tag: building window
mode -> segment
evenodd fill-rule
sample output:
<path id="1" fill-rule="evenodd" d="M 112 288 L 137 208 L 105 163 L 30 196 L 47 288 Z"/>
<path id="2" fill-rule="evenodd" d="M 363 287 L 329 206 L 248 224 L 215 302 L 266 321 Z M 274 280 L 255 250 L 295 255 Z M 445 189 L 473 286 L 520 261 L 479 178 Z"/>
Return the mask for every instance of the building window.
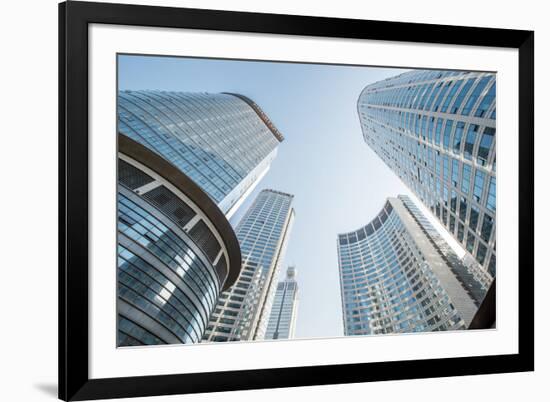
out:
<path id="1" fill-rule="evenodd" d="M 453 213 L 456 213 L 457 197 L 457 195 L 455 191 L 453 189 L 451 192 L 451 204 L 450 208 Z"/>
<path id="2" fill-rule="evenodd" d="M 488 109 L 492 103 L 495 97 L 496 93 L 495 83 L 493 83 L 490 88 L 487 92 L 477 109 L 475 113 L 476 118 L 477 117 L 484 117 Z"/>
<path id="3" fill-rule="evenodd" d="M 491 275 L 491 276 L 495 277 L 496 271 L 496 259 L 495 254 L 491 254 L 490 261 L 489 260 L 488 270 Z"/>
<path id="4" fill-rule="evenodd" d="M 474 198 L 476 202 L 480 203 L 482 199 L 483 190 L 485 182 L 485 178 L 486 174 L 482 171 L 478 169 L 476 171 L 474 185 Z"/>
<path id="5" fill-rule="evenodd" d="M 457 234 L 458 240 L 461 244 L 464 238 L 464 226 L 460 221 L 458 224 Z"/>
<path id="6" fill-rule="evenodd" d="M 462 178 L 462 184 L 461 189 L 464 194 L 469 194 L 470 183 L 471 175 L 471 168 L 468 164 L 464 163 L 463 165 Z"/>
<path id="7" fill-rule="evenodd" d="M 493 227 L 493 218 L 487 214 L 485 214 L 483 220 L 483 222 L 481 232 L 481 237 L 487 242 L 489 241 Z"/>
<path id="8" fill-rule="evenodd" d="M 488 209 L 489 209 L 494 212 L 496 211 L 496 188 L 495 177 L 491 177 L 490 183 L 489 186 L 489 191 L 486 205 Z"/>
<path id="9" fill-rule="evenodd" d="M 474 146 L 477 138 L 477 134 L 478 132 L 479 126 L 474 124 L 470 124 L 468 130 L 464 147 L 464 156 L 467 160 L 471 160 L 472 158 Z"/>
<path id="10" fill-rule="evenodd" d="M 450 112 L 455 114 L 459 110 L 463 100 L 473 84 L 476 78 L 472 78 L 468 80 L 462 88 L 457 97 Z"/>
<path id="11" fill-rule="evenodd" d="M 433 111 L 438 111 L 440 105 L 451 84 L 452 84 L 452 81 L 448 81 L 445 85 L 445 87 L 441 89 L 440 93 L 434 105 Z"/>
<path id="12" fill-rule="evenodd" d="M 463 134 L 465 123 L 463 122 L 457 122 L 457 123 L 454 135 L 454 144 L 453 149 L 455 153 L 459 153 L 460 152 Z"/>
<path id="13" fill-rule="evenodd" d="M 459 214 L 459 218 L 463 221 L 465 221 L 466 220 L 467 204 L 465 197 L 461 197 L 460 199 Z"/>
<path id="14" fill-rule="evenodd" d="M 479 210 L 472 204 L 471 206 L 469 224 L 470 228 L 475 232 L 477 229 L 478 222 L 479 218 Z"/>
<path id="15" fill-rule="evenodd" d="M 448 95 L 444 102 L 443 106 L 441 108 L 441 112 L 446 112 L 449 105 L 456 92 L 463 82 L 463 80 L 459 80 L 454 83 Z"/>
<path id="16" fill-rule="evenodd" d="M 430 142 L 432 141 L 433 133 L 433 128 L 435 119 L 434 117 L 430 117 L 428 127 L 428 141 Z"/>
<path id="17" fill-rule="evenodd" d="M 462 115 L 469 115 L 474 105 L 491 77 L 490 76 L 486 76 L 481 79 L 476 86 L 473 91 L 465 105 L 462 111 Z"/>
<path id="18" fill-rule="evenodd" d="M 486 246 L 481 243 L 479 243 L 478 246 L 478 250 L 476 256 L 476 260 L 482 265 L 483 265 L 485 258 L 487 250 Z"/>
<path id="19" fill-rule="evenodd" d="M 454 187 L 457 187 L 458 183 L 458 177 L 459 165 L 458 160 L 454 159 L 452 159 L 452 183 Z"/>
<path id="20" fill-rule="evenodd" d="M 477 155 L 477 159 L 480 164 L 484 166 L 487 164 L 489 155 L 494 139 L 495 129 L 487 126 L 484 130 L 480 143 Z"/>
<path id="21" fill-rule="evenodd" d="M 442 118 L 438 118 L 436 126 L 435 137 L 435 144 L 438 145 L 440 144 L 441 132 L 442 128 L 443 120 Z"/>
<path id="22" fill-rule="evenodd" d="M 469 231 L 468 231 L 466 248 L 468 252 L 472 253 L 474 248 L 475 242 L 475 237 L 473 233 Z"/>
<path id="23" fill-rule="evenodd" d="M 427 116 L 422 116 L 421 134 L 423 139 L 426 139 L 426 128 Z"/>
<path id="24" fill-rule="evenodd" d="M 450 139 L 450 137 L 452 129 L 453 121 L 451 120 L 447 120 L 445 126 L 443 142 L 444 148 L 449 149 Z"/>

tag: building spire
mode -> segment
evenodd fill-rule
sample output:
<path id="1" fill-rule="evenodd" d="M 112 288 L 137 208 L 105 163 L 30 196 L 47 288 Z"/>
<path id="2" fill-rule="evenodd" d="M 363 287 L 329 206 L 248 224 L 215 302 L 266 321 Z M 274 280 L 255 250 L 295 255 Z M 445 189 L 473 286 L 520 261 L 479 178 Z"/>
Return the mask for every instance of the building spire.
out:
<path id="1" fill-rule="evenodd" d="M 286 276 L 285 280 L 290 281 L 295 281 L 295 278 L 297 274 L 297 271 L 295 265 L 289 265 L 286 272 Z"/>

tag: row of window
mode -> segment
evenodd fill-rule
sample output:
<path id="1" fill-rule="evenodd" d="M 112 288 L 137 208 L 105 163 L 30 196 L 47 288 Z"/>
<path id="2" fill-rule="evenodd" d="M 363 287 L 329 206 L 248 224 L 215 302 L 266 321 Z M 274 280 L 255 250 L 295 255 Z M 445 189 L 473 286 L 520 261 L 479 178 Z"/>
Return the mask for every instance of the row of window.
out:
<path id="1" fill-rule="evenodd" d="M 157 323 L 159 332 L 161 327 L 170 332 L 183 343 L 199 341 L 207 324 L 208 318 L 216 302 L 220 284 L 219 279 L 207 260 L 203 260 L 193 252 L 188 243 L 190 240 L 181 237 L 156 216 L 162 214 L 151 205 L 149 210 L 129 198 L 137 196 L 121 187 L 118 196 L 118 224 L 119 236 L 118 263 L 118 296 L 134 307 L 136 313 Z M 125 331 L 124 340 L 130 345 L 143 338 L 136 335 L 139 330 L 130 328 Z M 155 328 L 148 328 L 149 332 L 160 339 L 161 335 L 155 332 Z"/>
<path id="2" fill-rule="evenodd" d="M 373 122 L 372 132 L 381 133 L 388 138 L 385 142 L 378 139 L 375 146 L 384 147 L 391 152 L 381 153 L 382 159 L 398 172 L 399 176 L 412 188 L 427 206 L 436 205 L 436 214 L 442 222 L 465 246 L 469 252 L 475 252 L 474 256 L 480 264 L 494 271 L 492 259 L 485 243 L 478 244 L 478 237 L 488 243 L 494 230 L 494 214 L 496 210 L 496 182 L 494 174 L 477 165 L 470 165 L 468 155 L 473 146 L 480 147 L 473 154 L 480 154 L 487 159 L 490 155 L 490 150 L 494 145 L 494 128 L 485 127 L 483 135 L 472 141 L 467 140 L 478 132 L 478 125 L 461 126 L 449 132 L 449 140 L 456 137 L 459 144 L 456 148 L 464 147 L 467 151 L 463 159 L 451 156 L 451 149 L 448 154 L 424 145 L 411 134 L 403 137 L 396 128 Z M 424 137 L 426 129 L 421 127 L 419 133 Z M 474 233 L 466 233 L 465 227 L 469 227 Z M 409 129 L 402 129 L 402 133 L 410 133 Z M 454 214 L 462 222 L 457 224 Z M 481 212 L 484 208 L 488 210 L 485 214 Z M 440 125 L 442 131 L 444 125 L 442 121 Z"/>
<path id="3" fill-rule="evenodd" d="M 119 130 L 158 152 L 187 174 L 218 202 L 226 195 L 266 156 L 275 148 L 278 142 L 264 125 L 255 125 L 249 121 L 260 121 L 255 112 L 235 97 L 233 103 L 225 101 L 226 96 L 193 94 L 167 93 L 148 91 L 133 91 L 119 93 Z M 244 107 L 250 112 L 248 119 L 228 113 L 227 106 L 238 110 Z M 209 123 L 211 115 L 224 118 L 214 126 Z"/>
<path id="4" fill-rule="evenodd" d="M 429 83 L 415 83 L 409 85 L 381 90 L 371 90 L 367 87 L 361 96 L 359 103 L 372 105 L 411 109 L 435 112 L 455 114 L 459 113 L 464 116 L 469 116 L 474 109 L 474 105 L 478 105 L 473 114 L 476 117 L 485 117 L 489 107 L 495 99 L 496 92 L 495 83 L 491 75 L 465 74 L 470 78 L 437 80 Z"/>

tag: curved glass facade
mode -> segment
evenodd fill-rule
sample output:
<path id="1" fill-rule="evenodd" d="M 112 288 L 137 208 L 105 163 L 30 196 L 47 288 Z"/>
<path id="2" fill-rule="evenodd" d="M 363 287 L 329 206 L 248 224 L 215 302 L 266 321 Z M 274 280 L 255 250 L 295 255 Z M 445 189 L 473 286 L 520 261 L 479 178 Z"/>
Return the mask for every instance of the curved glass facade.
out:
<path id="1" fill-rule="evenodd" d="M 277 144 L 284 139 L 255 103 L 241 96 L 230 94 L 191 93 L 158 91 L 120 91 L 118 97 L 118 128 L 119 132 L 135 140 L 161 155 L 197 183 L 218 205 L 226 215 L 236 205 L 257 182 L 267 170 L 276 153 Z"/>
<path id="2" fill-rule="evenodd" d="M 201 340 L 221 290 L 227 283 L 230 259 L 226 241 L 213 223 L 191 198 L 168 181 L 158 172 L 124 154 L 119 154 L 118 219 L 118 265 L 117 276 L 118 346 L 128 346 L 181 343 L 195 343 Z M 139 146 L 150 155 L 151 151 Z M 231 232 L 237 245 L 236 236 Z"/>
<path id="3" fill-rule="evenodd" d="M 363 131 L 364 140 L 377 154 L 403 181 L 434 214 L 477 263 L 478 267 L 489 273 L 492 279 L 496 274 L 496 251 L 495 227 L 496 205 L 496 74 L 490 73 L 427 70 L 415 70 L 367 86 L 362 92 L 358 101 L 358 112 Z"/>
<path id="4" fill-rule="evenodd" d="M 355 231 L 338 235 L 337 247 L 338 251 L 341 289 L 344 317 L 344 335 L 361 335 L 465 329 L 467 324 L 448 293 L 455 294 L 460 307 L 470 320 L 476 310 L 475 305 L 454 278 L 441 278 L 448 283 L 442 283 L 437 272 L 450 272 L 447 266 L 441 263 L 434 250 L 421 242 L 422 235 L 421 228 L 415 227 L 412 219 L 399 199 L 390 198 L 376 218 L 366 225 Z"/>
<path id="5" fill-rule="evenodd" d="M 119 217 L 118 222 L 119 237 L 118 260 L 118 294 L 121 299 L 132 305 L 164 327 L 182 343 L 198 342 L 206 326 L 208 318 L 219 293 L 219 281 L 209 261 L 195 253 L 191 247 L 192 241 L 171 229 L 155 216 L 157 212 L 133 202 L 125 191 L 121 189 L 118 202 Z M 119 334 L 123 334 L 125 330 L 119 329 Z"/>

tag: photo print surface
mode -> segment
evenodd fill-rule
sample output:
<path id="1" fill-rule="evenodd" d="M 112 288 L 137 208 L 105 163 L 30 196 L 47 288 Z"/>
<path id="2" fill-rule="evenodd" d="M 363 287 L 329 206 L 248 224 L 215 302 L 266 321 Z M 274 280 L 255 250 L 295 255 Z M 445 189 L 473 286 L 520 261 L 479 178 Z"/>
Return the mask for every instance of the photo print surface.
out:
<path id="1" fill-rule="evenodd" d="M 490 290 L 496 275 L 496 74 L 491 72 L 420 69 L 119 54 L 117 62 L 118 196 L 117 341 L 118 347 L 215 342 L 281 340 L 324 337 L 357 336 L 479 329 L 480 307 L 495 295 Z M 494 321 L 480 328 L 496 327 Z"/>

